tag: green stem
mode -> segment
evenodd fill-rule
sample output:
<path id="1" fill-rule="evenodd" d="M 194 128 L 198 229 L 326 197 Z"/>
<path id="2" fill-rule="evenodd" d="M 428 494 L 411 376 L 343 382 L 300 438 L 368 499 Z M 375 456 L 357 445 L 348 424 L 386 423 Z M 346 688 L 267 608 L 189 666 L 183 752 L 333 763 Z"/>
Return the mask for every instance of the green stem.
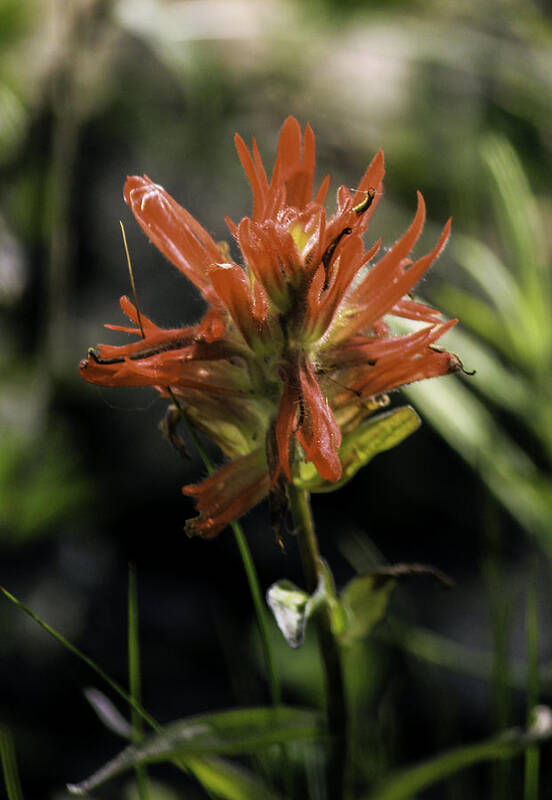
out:
<path id="1" fill-rule="evenodd" d="M 0 726 L 0 759 L 2 766 L 7 796 L 8 800 L 23 800 L 23 796 L 21 788 L 14 746 L 10 731 L 4 726 Z"/>
<path id="2" fill-rule="evenodd" d="M 272 703 L 275 707 L 281 704 L 281 690 L 269 638 L 269 629 L 257 573 L 246 538 L 239 523 L 235 522 L 231 525 L 243 563 L 252 597 L 260 633 L 261 643 L 268 679 Z"/>
<path id="3" fill-rule="evenodd" d="M 161 726 L 140 704 L 100 667 L 90 658 L 63 636 L 59 633 L 22 602 L 1 585 L 0 592 L 9 600 L 23 611 L 51 636 L 90 667 L 97 675 L 111 687 L 113 691 L 123 699 L 154 731 L 161 732 Z"/>
<path id="4" fill-rule="evenodd" d="M 330 736 L 330 749 L 328 761 L 328 796 L 334 800 L 340 800 L 345 796 L 348 756 L 348 720 L 343 673 L 339 644 L 332 630 L 330 608 L 325 604 L 317 611 L 316 618 L 319 644 L 324 665 L 326 687 L 328 728 Z M 290 483 L 288 490 L 292 514 L 308 590 L 312 594 L 318 586 L 320 557 L 308 492 L 298 489 Z"/>
<path id="5" fill-rule="evenodd" d="M 231 525 L 237 546 L 241 556 L 253 602 L 259 630 L 264 661 L 266 668 L 272 705 L 277 706 L 281 704 L 281 688 L 270 643 L 268 622 L 257 573 L 247 541 L 239 522 L 235 521 Z M 196 432 L 188 417 L 169 386 L 167 390 L 182 419 L 185 426 L 209 474 L 213 474 L 215 469 Z"/>
<path id="6" fill-rule="evenodd" d="M 537 571 L 534 567 L 530 574 L 530 580 L 527 598 L 526 613 L 527 669 L 527 724 L 531 726 L 534 709 L 538 702 L 539 690 L 539 628 L 537 598 L 535 583 Z M 529 747 L 525 753 L 524 784 L 524 800 L 538 800 L 539 792 L 540 750 L 536 747 Z"/>
<path id="7" fill-rule="evenodd" d="M 0 585 L 0 591 L 4 596 L 25 613 L 59 643 L 89 666 L 118 695 L 157 733 L 161 733 L 163 729 L 159 723 L 150 715 L 132 695 L 127 692 L 98 665 L 67 639 L 59 633 L 4 587 Z M 209 797 L 214 797 L 209 790 L 207 778 L 212 767 L 216 767 L 216 762 L 207 757 L 198 757 L 185 759 L 177 755 L 172 759 L 174 764 L 186 772 L 191 772 L 201 784 Z M 13 791 L 16 791 L 15 776 L 12 769 L 11 776 Z M 5 740 L 0 740 L 0 752 L 5 753 Z M 18 795 L 8 796 L 10 800 L 19 800 Z M 218 776 L 215 771 L 214 778 L 216 782 Z"/>
<path id="8" fill-rule="evenodd" d="M 128 651 L 130 695 L 137 703 L 141 703 L 141 676 L 139 634 L 138 599 L 138 592 L 136 571 L 133 565 L 129 565 L 128 576 Z M 139 800 L 149 800 L 150 795 L 147 771 L 144 765 L 135 766 L 135 771 Z M 132 741 L 139 744 L 143 739 L 143 730 L 142 719 L 133 707 L 131 713 Z"/>

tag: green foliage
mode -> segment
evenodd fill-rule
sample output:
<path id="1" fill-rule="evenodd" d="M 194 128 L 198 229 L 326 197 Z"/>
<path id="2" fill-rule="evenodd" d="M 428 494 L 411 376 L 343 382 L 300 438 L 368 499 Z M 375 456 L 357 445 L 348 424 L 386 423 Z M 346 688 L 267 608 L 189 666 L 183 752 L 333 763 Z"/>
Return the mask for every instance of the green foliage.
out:
<path id="1" fill-rule="evenodd" d="M 468 368 L 477 370 L 466 387 L 456 379 L 415 385 L 405 390 L 415 405 L 439 432 L 482 477 L 496 497 L 527 530 L 538 536 L 546 549 L 551 553 L 552 483 L 545 471 L 539 469 L 530 448 L 524 449 L 493 414 L 492 407 L 502 408 L 522 421 L 552 464 L 552 385 L 550 367 L 552 356 L 552 288 L 546 237 L 539 208 L 515 150 L 503 137 L 489 135 L 483 139 L 481 146 L 482 165 L 488 177 L 492 206 L 509 266 L 487 246 L 471 237 L 455 236 L 452 251 L 458 264 L 476 287 L 472 290 L 447 284 L 438 293 L 438 301 L 461 318 L 461 325 L 447 335 L 446 346 L 461 354 Z M 472 335 L 464 331 L 465 326 L 472 329 Z"/>
<path id="2" fill-rule="evenodd" d="M 550 710 L 544 707 L 540 709 L 541 720 L 525 731 L 514 728 L 503 732 L 496 736 L 480 742 L 451 750 L 414 767 L 406 769 L 399 773 L 373 792 L 366 800 L 409 800 L 422 790 L 445 779 L 460 770 L 485 761 L 497 761 L 509 759 L 538 743 L 542 743 L 552 737 L 552 716 Z"/>
<path id="3" fill-rule="evenodd" d="M 79 473 L 77 457 L 65 435 L 58 431 L 39 436 L 32 442 L 14 433 L 4 433 L 0 455 L 0 526 L 3 538 L 13 544 L 20 544 L 50 531 L 54 527 L 81 510 L 90 496 L 91 484 Z"/>
<path id="4" fill-rule="evenodd" d="M 149 796 L 150 800 L 180 800 L 179 794 L 168 786 L 156 781 L 151 781 L 149 787 Z M 139 790 L 135 784 L 130 784 L 125 788 L 124 795 L 124 800 L 141 800 Z"/>
<path id="5" fill-rule="evenodd" d="M 234 208 L 246 210 L 246 187 L 234 164 L 231 146 L 220 147 L 235 129 L 267 139 L 291 110 L 317 129 L 323 171 L 343 179 L 383 143 L 388 160 L 387 207 L 378 212 L 372 231 L 388 242 L 405 218 L 415 187 L 423 190 L 435 220 L 454 213 L 456 231 L 434 274 L 446 266 L 446 281 L 438 288 L 430 276 L 424 290 L 461 320 L 446 342 L 477 375 L 467 381 L 456 377 L 415 385 L 408 391 L 420 413 L 481 478 L 507 511 L 552 553 L 552 436 L 550 238 L 544 223 L 550 213 L 550 19 L 537 4 L 513 0 L 500 10 L 477 2 L 419 3 L 348 0 L 299 0 L 295 3 L 227 3 L 236 19 L 246 8 L 246 25 L 227 34 L 224 21 L 199 16 L 212 4 L 177 2 L 73 3 L 72 9 L 85 11 L 74 27 L 57 24 L 74 18 L 57 3 L 0 0 L 0 41 L 4 57 L 0 73 L 0 165 L 3 171 L 2 212 L 30 264 L 27 295 L 15 312 L 24 314 L 25 348 L 41 354 L 23 365 L 26 374 L 41 375 L 50 362 L 42 350 L 47 313 L 44 292 L 53 268 L 44 257 L 53 235 L 47 189 L 51 167 L 50 142 L 79 181 L 66 187 L 64 230 L 74 245 L 67 275 L 68 297 L 51 306 L 72 319 L 80 342 L 88 324 L 82 310 L 105 293 L 101 281 L 116 271 L 104 209 L 120 170 L 149 170 L 155 179 L 179 181 L 195 205 L 214 219 Z M 89 487 L 81 472 L 70 430 L 60 431 L 49 407 L 50 385 L 34 418 L 45 421 L 31 431 L 5 426 L 0 457 L 0 532 L 8 545 L 29 543 L 86 510 Z M 332 622 L 345 639 L 354 634 L 388 642 L 426 663 L 471 675 L 488 684 L 492 679 L 493 655 L 416 625 L 394 622 L 372 627 L 384 611 L 394 578 L 378 593 L 376 575 L 360 575 L 336 599 L 332 587 L 324 597 L 333 604 Z M 314 636 L 308 633 L 301 649 L 292 651 L 276 629 L 271 630 L 287 693 L 323 705 L 323 687 Z M 245 769 L 214 757 L 194 760 L 194 775 L 214 794 L 234 800 L 275 796 Z M 399 777 L 383 797 L 410 797 L 425 786 L 498 751 L 490 739 Z M 536 612 L 528 607 L 528 670 L 520 658 L 511 666 L 510 685 L 527 690 L 529 707 L 536 703 Z M 76 118 L 72 148 L 64 149 L 57 100 L 66 75 L 75 76 L 68 103 Z M 359 450 L 352 440 L 343 483 L 373 457 L 370 440 L 378 431 L 368 425 Z M 359 697 L 371 699 L 364 724 L 379 727 L 373 673 L 356 675 Z M 129 723 L 96 695 L 93 705 L 114 732 L 127 737 Z M 535 795 L 539 756 L 533 744 L 527 751 L 526 793 Z M 297 630 L 303 626 L 310 597 L 297 590 Z M 303 485 L 313 491 L 332 491 L 307 470 Z M 384 771 L 389 760 L 374 747 L 369 768 Z M 172 794 L 152 784 L 151 800 Z M 429 485 L 424 499 L 431 508 L 431 494 L 446 488 Z M 265 24 L 264 8 L 275 9 L 274 24 Z M 17 406 L 29 402 L 32 391 L 17 394 Z M 13 781 L 7 797 L 21 800 Z M 13 346 L 3 328 L 3 351 Z M 78 357 L 68 349 L 67 371 Z M 4 376 L 4 386 L 14 383 L 12 370 Z M 57 7 L 61 14 L 51 20 L 46 11 Z M 40 307 L 35 319 L 27 316 L 36 302 Z M 480 524 L 473 519 L 474 539 Z"/>
<path id="6" fill-rule="evenodd" d="M 23 800 L 14 746 L 11 732 L 4 726 L 0 726 L 0 758 L 7 795 L 8 800 Z"/>
<path id="7" fill-rule="evenodd" d="M 396 584 L 396 580 L 392 577 L 387 575 L 369 574 L 356 577 L 350 581 L 341 594 L 341 599 L 345 613 L 345 624 L 340 638 L 345 645 L 370 634 L 375 625 L 380 621 L 386 612 L 390 596 Z"/>
<path id="8" fill-rule="evenodd" d="M 322 479 L 312 463 L 300 463 L 299 476 L 294 482 L 297 487 L 314 493 L 332 492 L 340 488 L 350 481 L 361 467 L 365 466 L 377 455 L 398 445 L 418 428 L 422 422 L 412 407 L 406 406 L 379 415 L 366 421 L 352 432 L 344 436 L 339 454 L 342 466 L 342 476 L 339 481 L 333 483 Z"/>
<path id="9" fill-rule="evenodd" d="M 307 710 L 282 707 L 276 708 L 250 708 L 200 715 L 169 724 L 147 738 L 139 745 L 131 745 L 87 780 L 68 788 L 75 794 L 83 794 L 95 788 L 111 778 L 135 766 L 154 762 L 169 761 L 177 757 L 193 760 L 189 767 L 200 780 L 204 770 L 208 772 L 211 768 L 201 760 L 204 755 L 241 754 L 256 752 L 276 744 L 295 741 L 315 741 L 321 738 L 322 730 L 318 715 Z"/>

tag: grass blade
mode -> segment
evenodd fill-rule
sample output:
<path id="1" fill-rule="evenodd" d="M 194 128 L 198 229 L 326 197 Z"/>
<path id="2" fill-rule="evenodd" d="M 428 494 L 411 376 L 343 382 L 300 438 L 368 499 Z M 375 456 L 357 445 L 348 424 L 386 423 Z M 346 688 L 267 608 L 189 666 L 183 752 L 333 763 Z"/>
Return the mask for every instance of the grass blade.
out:
<path id="1" fill-rule="evenodd" d="M 538 614 L 535 581 L 535 569 L 530 579 L 527 598 L 526 619 L 527 659 L 528 663 L 527 682 L 527 706 L 528 724 L 531 724 L 533 713 L 538 701 L 539 687 L 539 667 L 538 663 L 539 643 Z M 524 800 L 538 800 L 539 794 L 539 768 L 540 754 L 537 747 L 529 747 L 525 754 L 524 785 Z"/>
<path id="2" fill-rule="evenodd" d="M 482 160 L 491 177 L 491 191 L 494 208 L 506 250 L 511 253 L 523 299 L 518 308 L 518 318 L 511 327 L 511 338 L 517 341 L 517 355 L 523 365 L 530 363 L 536 375 L 548 358 L 552 344 L 552 327 L 549 310 L 551 285 L 546 250 L 546 239 L 537 204 L 520 161 L 514 149 L 504 137 L 489 135 L 484 138 L 481 147 Z"/>
<path id="3" fill-rule="evenodd" d="M 15 605 L 23 611 L 59 643 L 75 655 L 85 663 L 123 699 L 129 704 L 131 708 L 137 712 L 143 720 L 147 722 L 154 730 L 158 730 L 160 726 L 142 706 L 138 703 L 113 679 L 95 662 L 78 648 L 57 631 L 6 589 L 0 585 L 0 592 Z"/>
<path id="4" fill-rule="evenodd" d="M 185 759 L 179 758 L 170 759 L 178 768 L 190 773 L 199 781 L 208 794 L 212 793 L 223 800 L 276 800 L 277 796 L 267 789 L 265 785 L 246 771 L 220 758 L 212 757 L 190 758 Z M 23 611 L 60 644 L 84 662 L 155 731 L 160 732 L 163 728 L 150 714 L 96 663 L 1 585 L 0 592 L 11 602 Z M 15 790 L 19 783 L 15 783 L 16 775 L 12 772 L 10 777 L 12 789 Z M 22 800 L 21 793 L 8 796 L 8 800 Z"/>
<path id="5" fill-rule="evenodd" d="M 128 576 L 128 659 L 130 695 L 136 703 L 141 704 L 141 679 L 139 633 L 138 595 L 136 570 L 133 565 L 129 565 Z M 135 771 L 139 800 L 149 800 L 150 796 L 148 777 L 146 768 L 142 765 L 136 765 Z M 138 744 L 143 740 L 143 731 L 142 718 L 135 709 L 131 707 L 131 724 L 132 730 L 131 739 L 133 743 Z"/>
<path id="6" fill-rule="evenodd" d="M 411 800 L 420 792 L 430 786 L 447 778 L 461 770 L 481 762 L 511 759 L 531 747 L 552 737 L 552 714 L 548 708 L 540 707 L 538 717 L 532 727 L 526 731 L 515 728 L 509 729 L 494 737 L 469 745 L 456 748 L 435 757 L 414 767 L 405 769 L 363 800 Z"/>
<path id="7" fill-rule="evenodd" d="M 0 756 L 8 800 L 23 800 L 23 796 L 21 788 L 12 736 L 10 731 L 4 726 L 0 726 Z"/>
<path id="8" fill-rule="evenodd" d="M 184 758 L 187 763 L 193 763 L 192 771 L 198 775 L 198 766 L 205 756 L 233 755 L 249 755 L 283 742 L 307 741 L 312 742 L 320 741 L 324 736 L 319 714 L 310 710 L 282 706 L 276 707 L 246 708 L 198 715 L 171 723 L 145 739 L 141 744 L 128 746 L 90 777 L 79 784 L 68 787 L 72 793 L 80 795 L 88 793 L 112 778 L 141 764 L 172 761 L 176 757 Z"/>

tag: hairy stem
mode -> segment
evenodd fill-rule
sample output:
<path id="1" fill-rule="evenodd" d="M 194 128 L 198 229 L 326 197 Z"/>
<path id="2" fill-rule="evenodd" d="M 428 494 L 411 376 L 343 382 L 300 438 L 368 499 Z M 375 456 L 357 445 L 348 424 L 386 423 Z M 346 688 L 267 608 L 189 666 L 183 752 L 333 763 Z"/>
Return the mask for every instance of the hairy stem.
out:
<path id="1" fill-rule="evenodd" d="M 344 798 L 348 755 L 348 724 L 343 671 L 339 644 L 332 630 L 330 610 L 327 604 L 323 604 L 318 611 L 315 618 L 320 649 L 323 661 L 326 686 L 328 731 L 330 736 L 330 747 L 328 761 L 328 797 L 337 800 Z M 288 491 L 295 531 L 298 541 L 308 592 L 313 593 L 318 586 L 320 557 L 308 492 L 298 489 L 290 484 Z"/>

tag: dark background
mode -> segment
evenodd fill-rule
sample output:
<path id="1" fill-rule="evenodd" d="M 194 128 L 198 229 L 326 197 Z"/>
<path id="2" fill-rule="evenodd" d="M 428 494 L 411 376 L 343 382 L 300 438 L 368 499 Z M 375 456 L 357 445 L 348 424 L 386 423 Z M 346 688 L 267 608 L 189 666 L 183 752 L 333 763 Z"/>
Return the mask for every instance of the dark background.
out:
<path id="1" fill-rule="evenodd" d="M 424 419 L 423 427 L 396 450 L 381 455 L 340 492 L 313 498 L 322 551 L 341 585 L 376 562 L 429 562 L 453 576 L 457 587 L 446 593 L 427 579 L 410 580 L 393 594 L 392 616 L 350 660 L 363 721 L 359 771 L 366 785 L 397 767 L 525 720 L 525 615 L 528 586 L 536 586 L 540 619 L 542 701 L 549 701 L 551 501 L 550 330 L 539 324 L 538 298 L 548 303 L 549 230 L 543 225 L 551 210 L 552 28 L 543 4 L 527 2 L 373 2 L 326 0 L 142 0 L 0 1 L 0 366 L 0 582 L 125 684 L 127 564 L 136 565 L 140 596 L 144 704 L 162 722 L 227 706 L 267 702 L 250 598 L 230 531 L 209 542 L 186 539 L 182 525 L 194 509 L 179 488 L 205 474 L 197 455 L 182 461 L 157 430 L 165 406 L 152 390 L 105 390 L 80 382 L 76 365 L 91 344 L 118 340 L 101 325 L 122 322 L 117 298 L 130 290 L 118 220 L 125 223 L 142 310 L 161 325 L 196 322 L 203 310 L 197 293 L 146 240 L 121 199 L 125 175 L 147 173 L 195 215 L 217 240 L 230 238 L 223 219 L 248 214 L 250 193 L 233 147 L 232 134 L 256 135 L 266 164 L 271 167 L 280 126 L 290 112 L 317 132 L 319 180 L 330 170 L 334 184 L 354 185 L 380 145 L 387 155 L 386 192 L 370 231 L 389 247 L 412 218 L 416 188 L 424 192 L 430 218 L 418 252 L 425 252 L 449 214 L 454 216 L 454 242 L 419 289 L 423 297 L 463 320 L 462 339 L 447 340 L 477 376 L 445 378 L 448 394 L 437 414 L 426 402 L 437 390 L 432 380 L 410 397 Z M 65 782 L 81 780 L 118 751 L 122 743 L 102 726 L 81 693 L 96 676 L 5 600 L 0 605 L 0 717 L 14 735 L 25 800 L 63 800 Z M 267 509 L 261 505 L 243 521 L 264 589 L 282 576 L 302 583 L 294 539 L 288 535 L 283 554 L 268 527 Z M 522 760 L 471 770 L 426 795 L 430 798 L 521 798 Z M 321 693 L 313 640 L 293 653 L 274 630 L 287 700 L 319 704 Z M 499 289 L 486 295 L 467 267 L 460 245 L 468 241 L 490 249 L 518 291 L 507 314 Z M 203 797 L 200 788 L 161 768 L 156 798 Z M 125 780 L 97 792 L 97 798 L 134 797 Z M 490 152 L 513 155 L 499 182 Z M 538 284 L 534 292 L 523 283 L 532 268 Z M 431 648 L 418 633 L 444 636 Z M 536 268 L 523 259 L 534 244 Z"/>

